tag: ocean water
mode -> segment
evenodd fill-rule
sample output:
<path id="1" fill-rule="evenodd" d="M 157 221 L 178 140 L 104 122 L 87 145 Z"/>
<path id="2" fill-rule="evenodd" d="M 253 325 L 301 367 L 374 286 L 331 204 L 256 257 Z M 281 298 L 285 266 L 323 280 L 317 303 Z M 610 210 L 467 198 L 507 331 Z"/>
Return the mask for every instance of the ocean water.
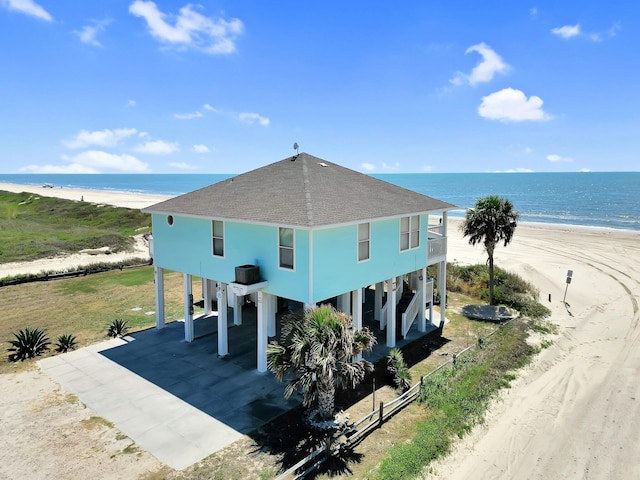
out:
<path id="1" fill-rule="evenodd" d="M 584 173 L 458 173 L 376 174 L 372 176 L 450 203 L 459 207 L 449 215 L 460 218 L 480 197 L 496 194 L 510 199 L 521 216 L 521 221 L 609 228 L 640 231 L 640 172 L 588 172 Z M 65 188 L 80 188 L 168 195 L 179 195 L 223 180 L 233 176 L 227 174 L 0 174 L 0 182 L 39 185 L 46 183 Z"/>

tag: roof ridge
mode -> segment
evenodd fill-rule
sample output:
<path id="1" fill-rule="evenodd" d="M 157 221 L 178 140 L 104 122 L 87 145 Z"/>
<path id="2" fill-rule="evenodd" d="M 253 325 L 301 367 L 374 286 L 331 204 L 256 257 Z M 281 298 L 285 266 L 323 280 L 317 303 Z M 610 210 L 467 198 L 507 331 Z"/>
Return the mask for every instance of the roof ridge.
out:
<path id="1" fill-rule="evenodd" d="M 307 155 L 302 156 L 302 164 L 303 182 L 305 198 L 305 202 L 306 214 L 309 226 L 314 226 L 313 215 L 313 211 L 308 173 L 307 162 Z"/>

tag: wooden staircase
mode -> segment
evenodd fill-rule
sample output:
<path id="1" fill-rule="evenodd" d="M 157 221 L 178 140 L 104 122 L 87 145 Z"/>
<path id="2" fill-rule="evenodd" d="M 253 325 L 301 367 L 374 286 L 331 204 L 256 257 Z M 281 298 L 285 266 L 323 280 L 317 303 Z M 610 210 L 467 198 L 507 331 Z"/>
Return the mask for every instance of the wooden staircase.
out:
<path id="1" fill-rule="evenodd" d="M 414 292 L 410 290 L 409 285 L 405 282 L 404 284 L 403 293 L 396 307 L 396 340 L 402 340 L 402 317 L 413 298 Z"/>

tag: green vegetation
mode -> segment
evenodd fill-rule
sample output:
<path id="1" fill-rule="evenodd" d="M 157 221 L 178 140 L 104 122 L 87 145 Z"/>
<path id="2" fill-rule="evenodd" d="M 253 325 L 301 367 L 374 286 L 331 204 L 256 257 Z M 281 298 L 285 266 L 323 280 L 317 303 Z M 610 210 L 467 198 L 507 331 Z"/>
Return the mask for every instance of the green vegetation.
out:
<path id="1" fill-rule="evenodd" d="M 122 319 L 114 319 L 109 326 L 107 334 L 110 337 L 114 338 L 121 337 L 127 334 L 128 330 L 129 330 L 127 321 Z"/>
<path id="2" fill-rule="evenodd" d="M 152 266 L 110 271 L 92 275 L 53 281 L 28 283 L 0 287 L 0 310 L 2 314 L 0 325 L 0 350 L 5 351 L 9 346 L 8 341 L 12 334 L 27 325 L 46 330 L 52 339 L 72 331 L 76 339 L 78 348 L 105 340 L 107 329 L 114 318 L 120 318 L 127 321 L 131 333 L 155 325 L 155 298 Z M 168 321 L 183 317 L 183 276 L 176 272 L 165 272 L 165 314 Z M 32 360 L 18 363 L 0 362 L 0 374 L 28 367 Z M 194 285 L 199 285 L 198 280 L 194 278 Z M 196 308 L 196 313 L 202 310 Z"/>
<path id="3" fill-rule="evenodd" d="M 494 295 L 494 251 L 496 246 L 503 242 L 505 247 L 512 241 L 519 215 L 514 209 L 512 202 L 507 199 L 494 195 L 490 195 L 477 200 L 473 208 L 467 210 L 465 218 L 460 227 L 464 237 L 468 237 L 470 245 L 482 244 L 488 256 L 489 274 L 489 305 L 495 305 L 499 300 Z"/>
<path id="4" fill-rule="evenodd" d="M 387 369 L 392 376 L 394 384 L 401 393 L 407 391 L 411 386 L 412 376 L 406 364 L 401 350 L 393 347 L 387 355 Z"/>
<path id="5" fill-rule="evenodd" d="M 48 350 L 51 343 L 48 338 L 45 330 L 38 328 L 30 328 L 28 327 L 17 332 L 19 333 L 13 333 L 15 339 L 8 342 L 12 346 L 7 349 L 10 353 L 8 357 L 9 361 L 13 362 L 22 361 L 39 356 Z"/>
<path id="6" fill-rule="evenodd" d="M 523 315 L 534 318 L 539 318 L 550 315 L 550 310 L 538 302 L 539 296 L 539 290 L 534 286 L 517 275 L 495 267 L 494 280 L 494 303 L 508 306 L 517 310 Z M 461 266 L 456 264 L 447 264 L 447 283 L 448 291 L 462 293 L 485 301 L 489 301 L 489 271 L 486 265 Z"/>
<path id="7" fill-rule="evenodd" d="M 505 326 L 483 343 L 484 348 L 460 356 L 454 365 L 445 368 L 426 379 L 420 393 L 420 400 L 428 412 L 418 423 L 416 436 L 410 441 L 393 447 L 374 475 L 376 479 L 415 478 L 430 462 L 447 454 L 454 439 L 468 433 L 474 425 L 482 421 L 490 401 L 501 388 L 508 387 L 515 376 L 510 372 L 527 364 L 537 350 L 526 342 L 530 321 L 523 319 L 518 319 Z"/>
<path id="8" fill-rule="evenodd" d="M 69 351 L 77 349 L 77 340 L 74 334 L 63 334 L 58 337 L 56 344 L 56 352 L 61 353 L 65 353 Z"/>
<path id="9" fill-rule="evenodd" d="M 289 373 L 290 377 L 284 394 L 287 399 L 296 391 L 303 391 L 303 405 L 309 407 L 316 403 L 319 415 L 324 420 L 332 418 L 335 410 L 335 392 L 337 387 L 352 389 L 362 381 L 366 373 L 373 371 L 373 365 L 369 361 L 362 359 L 353 363 L 354 358 L 363 352 L 370 351 L 376 342 L 375 336 L 366 326 L 360 330 L 354 329 L 350 317 L 336 310 L 330 305 L 323 305 L 310 309 L 306 309 L 302 312 L 285 316 L 282 321 L 282 333 L 280 343 L 270 343 L 267 350 L 267 361 L 268 367 L 280 381 Z"/>
<path id="10" fill-rule="evenodd" d="M 12 193 L 0 191 L 0 228 L 3 238 L 0 248 L 0 262 L 27 261 L 65 253 L 74 253 L 80 250 L 107 247 L 114 252 L 130 249 L 132 234 L 150 232 L 151 224 L 151 216 L 136 210 L 47 197 L 41 197 L 28 193 Z"/>

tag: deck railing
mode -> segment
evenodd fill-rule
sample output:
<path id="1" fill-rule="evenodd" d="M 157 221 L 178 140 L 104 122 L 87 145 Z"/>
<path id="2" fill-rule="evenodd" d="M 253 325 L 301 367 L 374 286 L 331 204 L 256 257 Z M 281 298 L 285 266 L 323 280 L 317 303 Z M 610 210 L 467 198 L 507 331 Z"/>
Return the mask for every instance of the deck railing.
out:
<path id="1" fill-rule="evenodd" d="M 413 297 L 406 310 L 402 315 L 402 334 L 403 338 L 406 338 L 407 333 L 411 327 L 416 318 L 418 314 L 421 302 L 419 300 L 420 296 L 418 291 Z"/>
<path id="2" fill-rule="evenodd" d="M 427 243 L 428 253 L 428 257 L 429 259 L 446 255 L 447 251 L 447 237 L 442 237 L 440 238 L 432 238 L 428 239 L 428 245 Z"/>

